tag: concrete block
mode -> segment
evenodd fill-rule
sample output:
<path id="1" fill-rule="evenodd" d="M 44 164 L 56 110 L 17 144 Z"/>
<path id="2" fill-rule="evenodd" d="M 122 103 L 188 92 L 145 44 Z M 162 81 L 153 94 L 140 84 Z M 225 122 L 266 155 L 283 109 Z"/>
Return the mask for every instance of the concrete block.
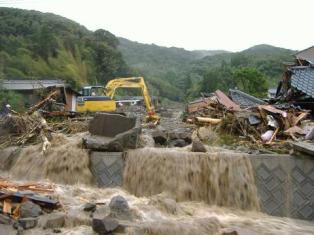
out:
<path id="1" fill-rule="evenodd" d="M 135 127 L 136 123 L 136 118 L 130 118 L 119 114 L 99 113 L 90 121 L 89 126 L 89 131 L 92 135 L 96 135 L 109 137 L 113 137 L 120 133 L 125 132 Z"/>

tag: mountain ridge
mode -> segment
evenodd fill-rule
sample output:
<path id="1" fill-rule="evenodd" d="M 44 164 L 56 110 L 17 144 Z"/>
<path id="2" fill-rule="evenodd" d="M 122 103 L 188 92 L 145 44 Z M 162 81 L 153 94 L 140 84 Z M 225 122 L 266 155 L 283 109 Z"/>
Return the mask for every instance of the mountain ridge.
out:
<path id="1" fill-rule="evenodd" d="M 281 62 L 293 59 L 292 55 L 295 51 L 264 44 L 254 46 L 239 52 L 230 52 L 222 50 L 197 50 L 191 51 L 176 47 L 164 47 L 153 44 L 145 44 L 117 37 L 108 31 L 101 29 L 92 31 L 70 19 L 50 13 L 10 8 L 0 8 L 0 78 L 6 78 L 35 79 L 47 77 L 57 77 L 65 80 L 77 87 L 86 84 L 104 84 L 109 80 L 116 77 L 131 76 L 144 76 L 151 90 L 153 95 L 173 100 L 180 101 L 186 99 L 188 92 L 193 97 L 198 96 L 202 82 L 210 70 L 216 68 L 215 72 L 219 72 L 221 68 L 228 67 L 231 72 L 225 74 L 232 75 L 232 71 L 244 67 L 251 67 L 262 73 L 272 82 L 279 78 L 282 72 Z"/>

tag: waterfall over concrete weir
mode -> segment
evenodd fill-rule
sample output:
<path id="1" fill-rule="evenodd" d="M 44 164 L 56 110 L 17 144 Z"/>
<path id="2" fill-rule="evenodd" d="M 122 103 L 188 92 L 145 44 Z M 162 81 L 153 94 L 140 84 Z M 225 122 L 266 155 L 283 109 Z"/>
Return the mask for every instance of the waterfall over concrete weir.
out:
<path id="1" fill-rule="evenodd" d="M 251 163 L 247 156 L 239 154 L 222 153 L 196 153 L 173 149 L 146 148 L 129 151 L 126 157 L 123 184 L 124 188 L 136 196 L 150 196 L 164 192 L 169 194 L 178 201 L 202 201 L 212 205 L 237 208 L 247 210 L 258 210 L 260 209 L 254 177 Z"/>

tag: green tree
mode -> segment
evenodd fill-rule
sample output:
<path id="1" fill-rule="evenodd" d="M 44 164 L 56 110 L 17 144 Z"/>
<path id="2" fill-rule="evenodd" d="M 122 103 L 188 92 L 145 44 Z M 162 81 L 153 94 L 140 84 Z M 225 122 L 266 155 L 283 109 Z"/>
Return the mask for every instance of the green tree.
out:
<path id="1" fill-rule="evenodd" d="M 267 85 L 267 79 L 265 75 L 257 70 L 256 68 L 242 68 L 235 70 L 233 73 L 234 79 L 238 88 L 239 89 L 250 94 L 258 97 L 262 97 L 266 95 L 268 86 Z"/>
<path id="2" fill-rule="evenodd" d="M 19 112 L 24 110 L 23 96 L 22 95 L 12 91 L 6 91 L 2 89 L 0 89 L 0 106 L 6 103 L 10 104 L 12 108 L 13 109 Z"/>

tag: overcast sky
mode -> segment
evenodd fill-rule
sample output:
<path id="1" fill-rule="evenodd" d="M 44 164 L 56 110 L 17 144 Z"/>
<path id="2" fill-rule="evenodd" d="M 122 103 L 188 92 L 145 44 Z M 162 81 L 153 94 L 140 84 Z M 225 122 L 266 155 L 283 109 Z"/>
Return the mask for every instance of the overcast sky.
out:
<path id="1" fill-rule="evenodd" d="M 258 44 L 269 44 L 281 47 L 300 50 L 314 45 L 314 31 L 312 27 L 314 0 L 87 0 L 0 0 L 0 6 L 39 10 L 43 12 L 51 12 L 71 19 L 85 26 L 92 31 L 101 28 L 108 30 L 117 36 L 144 43 L 152 43 L 163 46 L 169 46 L 182 47 L 189 50 L 196 49 L 223 49 L 233 51 L 239 51 Z"/>

